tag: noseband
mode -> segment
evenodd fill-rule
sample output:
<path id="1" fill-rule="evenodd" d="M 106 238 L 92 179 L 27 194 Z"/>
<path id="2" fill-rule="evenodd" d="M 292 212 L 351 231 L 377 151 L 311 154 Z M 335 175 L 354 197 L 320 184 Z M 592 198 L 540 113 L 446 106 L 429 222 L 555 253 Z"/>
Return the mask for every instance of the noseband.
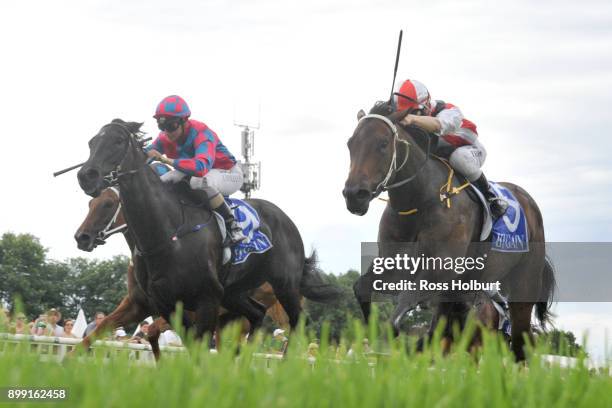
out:
<path id="1" fill-rule="evenodd" d="M 383 121 L 391 131 L 393 135 L 393 150 L 392 159 L 389 168 L 385 177 L 377 186 L 373 194 L 373 197 L 378 196 L 381 192 L 393 189 L 401 186 L 413 181 L 424 168 L 430 156 L 431 144 L 431 138 L 424 129 L 414 126 L 411 127 L 426 135 L 428 140 L 428 145 L 425 160 L 414 175 L 389 185 L 390 180 L 405 166 L 408 161 L 410 150 L 410 143 L 407 141 L 400 138 L 397 126 L 388 118 L 382 115 L 374 114 L 369 114 L 364 116 L 360 120 L 360 122 L 367 119 L 374 119 Z M 406 151 L 404 159 L 398 167 L 397 147 L 400 143 L 406 145 Z"/>

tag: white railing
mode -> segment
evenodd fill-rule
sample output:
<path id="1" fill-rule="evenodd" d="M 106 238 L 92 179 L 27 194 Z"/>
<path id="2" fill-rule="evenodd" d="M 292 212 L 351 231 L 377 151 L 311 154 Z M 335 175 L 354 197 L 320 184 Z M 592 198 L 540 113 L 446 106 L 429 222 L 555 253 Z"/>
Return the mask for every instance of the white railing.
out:
<path id="1" fill-rule="evenodd" d="M 9 352 L 19 345 L 27 344 L 31 351 L 38 353 L 41 357 L 41 361 L 62 361 L 68 352 L 72 351 L 82 340 L 77 338 L 53 337 L 32 335 L 0 333 L 0 354 Z M 103 352 L 105 358 L 123 354 L 127 354 L 131 360 L 146 363 L 154 361 L 152 350 L 150 345 L 119 341 L 97 340 L 92 345 L 92 352 L 96 355 Z M 170 346 L 160 346 L 160 350 L 172 354 L 185 351 L 184 347 Z"/>

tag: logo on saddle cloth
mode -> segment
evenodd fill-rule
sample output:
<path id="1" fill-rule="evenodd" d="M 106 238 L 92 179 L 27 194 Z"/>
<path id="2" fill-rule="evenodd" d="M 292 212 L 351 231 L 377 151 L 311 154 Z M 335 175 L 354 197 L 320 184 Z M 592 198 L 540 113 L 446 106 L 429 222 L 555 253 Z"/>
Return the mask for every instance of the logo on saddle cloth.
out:
<path id="1" fill-rule="evenodd" d="M 505 214 L 494 222 L 491 235 L 491 250 L 503 252 L 529 252 L 529 245 L 526 216 L 520 204 L 511 191 L 499 184 L 494 182 L 490 182 L 492 191 L 499 197 L 507 201 L 508 208 Z"/>
<path id="2" fill-rule="evenodd" d="M 242 200 L 225 197 L 226 201 L 234 213 L 234 217 L 247 239 L 233 246 L 232 251 L 233 251 L 232 264 L 239 264 L 245 262 L 251 253 L 264 253 L 272 247 L 272 244 L 268 238 L 263 232 L 259 230 L 260 224 L 260 219 L 258 214 L 255 209 Z"/>

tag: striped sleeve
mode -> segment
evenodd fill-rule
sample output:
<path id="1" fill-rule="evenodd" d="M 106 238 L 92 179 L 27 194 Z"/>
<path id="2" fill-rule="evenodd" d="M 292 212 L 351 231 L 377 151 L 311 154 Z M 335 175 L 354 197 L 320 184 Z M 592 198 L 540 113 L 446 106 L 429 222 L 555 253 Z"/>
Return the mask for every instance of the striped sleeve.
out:
<path id="1" fill-rule="evenodd" d="M 173 165 L 175 168 L 189 175 L 199 177 L 205 176 L 212 167 L 214 163 L 214 157 L 216 146 L 216 139 L 213 132 L 209 129 L 204 130 L 199 132 L 194 139 L 194 157 L 189 159 L 175 159 Z"/>

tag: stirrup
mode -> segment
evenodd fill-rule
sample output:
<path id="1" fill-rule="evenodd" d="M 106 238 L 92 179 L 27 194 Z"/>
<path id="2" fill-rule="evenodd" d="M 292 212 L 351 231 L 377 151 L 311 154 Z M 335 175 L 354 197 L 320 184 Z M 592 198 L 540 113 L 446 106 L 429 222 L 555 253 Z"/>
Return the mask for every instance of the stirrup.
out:
<path id="1" fill-rule="evenodd" d="M 224 242 L 224 246 L 231 246 L 239 243 L 247 239 L 247 238 L 244 234 L 241 229 L 235 226 L 230 225 L 226 225 L 226 238 Z"/>

